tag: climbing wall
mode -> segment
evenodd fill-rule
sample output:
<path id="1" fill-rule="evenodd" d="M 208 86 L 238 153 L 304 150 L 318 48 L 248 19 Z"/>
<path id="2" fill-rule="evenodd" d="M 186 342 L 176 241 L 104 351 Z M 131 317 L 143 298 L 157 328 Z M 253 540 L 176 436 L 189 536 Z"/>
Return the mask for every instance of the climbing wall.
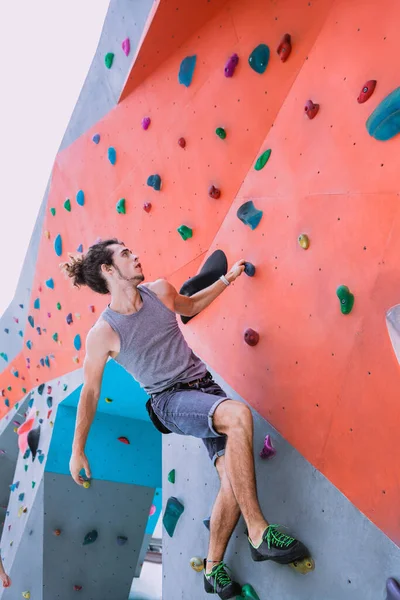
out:
<path id="1" fill-rule="evenodd" d="M 399 302 L 398 247 L 397 122 L 398 93 L 384 101 L 398 87 L 397 20 L 399 9 L 394 0 L 370 1 L 315 0 L 253 0 L 244 4 L 238 0 L 166 0 L 111 3 L 100 46 L 61 149 L 56 158 L 36 246 L 37 258 L 29 299 L 13 306 L 15 326 L 3 335 L 0 414 L 4 419 L 15 404 L 40 384 L 71 377 L 82 367 L 85 335 L 109 300 L 86 289 L 72 289 L 57 267 L 69 252 L 84 252 L 97 238 L 118 237 L 140 255 L 147 280 L 166 276 L 177 288 L 198 270 L 211 251 L 222 248 L 231 263 L 243 257 L 256 266 L 255 278 L 243 276 L 203 313 L 182 327 L 188 341 L 233 395 L 248 403 L 255 410 L 257 451 L 265 434 L 271 431 L 278 450 L 273 463 L 257 462 L 261 501 L 268 517 L 290 526 L 311 547 L 318 569 L 305 579 L 276 565 L 260 566 L 238 561 L 246 551 L 239 526 L 228 553 L 238 580 L 255 584 L 261 598 L 376 598 L 382 596 L 386 577 L 398 571 L 400 531 L 397 433 L 400 424 L 397 406 L 398 365 L 385 324 L 385 312 Z M 171 436 L 165 440 L 166 469 L 176 468 L 177 484 L 164 482 L 163 505 L 176 494 L 186 508 L 172 539 L 165 536 L 164 598 L 186 597 L 188 586 L 201 596 L 201 577 L 189 568 L 189 557 L 206 552 L 207 533 L 202 523 L 215 495 L 217 478 L 197 441 Z M 99 405 L 98 428 L 110 418 L 110 445 L 95 449 L 109 462 L 97 477 L 108 479 L 114 461 L 139 459 L 138 449 L 113 446 L 125 420 L 145 420 L 144 395 L 137 386 L 132 392 L 122 370 L 113 373 Z M 54 460 L 54 472 L 67 476 L 68 445 L 56 432 L 67 432 L 64 440 L 70 440 L 81 381 L 70 388 L 71 396 L 59 411 L 48 461 Z M 129 483 L 159 489 L 156 475 L 144 466 L 139 481 Z M 281 55 L 276 51 L 285 33 L 291 35 L 292 53 Z M 250 347 L 243 337 L 249 327 L 259 335 L 259 343 Z M 155 453 L 161 440 L 145 438 Z M 27 313 L 18 331 L 17 309 Z M 124 483 L 125 471 L 111 481 Z"/>

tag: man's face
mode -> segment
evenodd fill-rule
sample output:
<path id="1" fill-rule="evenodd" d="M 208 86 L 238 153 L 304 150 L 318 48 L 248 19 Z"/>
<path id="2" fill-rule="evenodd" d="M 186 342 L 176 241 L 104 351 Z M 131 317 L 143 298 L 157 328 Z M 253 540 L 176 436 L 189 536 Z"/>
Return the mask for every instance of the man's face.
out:
<path id="1" fill-rule="evenodd" d="M 122 244 L 116 244 L 112 246 L 114 267 L 114 274 L 116 278 L 138 284 L 144 280 L 144 276 L 138 256 L 132 253 L 131 250 Z"/>

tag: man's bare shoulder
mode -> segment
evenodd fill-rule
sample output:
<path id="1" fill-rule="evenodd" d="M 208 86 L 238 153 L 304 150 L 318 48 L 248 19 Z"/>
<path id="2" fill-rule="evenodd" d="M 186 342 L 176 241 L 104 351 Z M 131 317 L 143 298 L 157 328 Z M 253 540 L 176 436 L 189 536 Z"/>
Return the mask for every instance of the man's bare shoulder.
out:
<path id="1" fill-rule="evenodd" d="M 97 347 L 103 351 L 105 350 L 109 352 L 115 351 L 118 346 L 119 338 L 117 334 L 105 319 L 100 318 L 89 331 L 86 340 L 87 349 L 94 349 Z"/>
<path id="2" fill-rule="evenodd" d="M 175 291 L 176 291 L 174 287 L 164 278 L 160 278 L 152 282 L 145 283 L 140 285 L 149 289 L 158 295 L 170 294 Z"/>

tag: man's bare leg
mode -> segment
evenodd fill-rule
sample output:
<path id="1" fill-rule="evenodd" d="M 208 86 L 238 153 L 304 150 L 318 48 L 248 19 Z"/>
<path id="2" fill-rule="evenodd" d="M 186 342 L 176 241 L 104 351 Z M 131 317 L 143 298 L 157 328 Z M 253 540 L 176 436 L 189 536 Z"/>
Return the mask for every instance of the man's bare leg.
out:
<path id="1" fill-rule="evenodd" d="M 206 573 L 210 573 L 212 569 L 215 565 L 223 560 L 227 545 L 240 516 L 240 509 L 226 473 L 225 462 L 225 457 L 221 456 L 217 459 L 216 466 L 221 482 L 220 488 L 213 507 L 210 522 L 210 531 L 209 546 L 207 558 Z"/>
<path id="2" fill-rule="evenodd" d="M 248 534 L 254 545 L 258 546 L 261 542 L 264 531 L 268 527 L 268 523 L 262 513 L 257 496 L 253 449 L 253 421 L 250 409 L 243 403 L 231 400 L 223 401 L 217 408 L 213 418 L 214 428 L 220 433 L 227 435 L 227 443 L 225 453 L 225 470 L 240 509 L 248 529 Z"/>

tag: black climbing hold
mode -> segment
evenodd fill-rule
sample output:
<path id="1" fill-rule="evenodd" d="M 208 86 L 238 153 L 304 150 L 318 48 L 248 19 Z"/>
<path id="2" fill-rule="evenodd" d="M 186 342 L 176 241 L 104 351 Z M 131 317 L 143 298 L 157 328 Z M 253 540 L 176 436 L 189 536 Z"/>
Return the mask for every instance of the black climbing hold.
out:
<path id="1" fill-rule="evenodd" d="M 247 276 L 252 277 L 255 275 L 256 270 L 255 266 L 252 263 L 246 262 L 244 264 L 244 271 Z"/>
<path id="2" fill-rule="evenodd" d="M 33 462 L 36 456 L 39 444 L 41 429 L 40 424 L 39 426 L 35 428 L 30 430 L 27 437 L 28 445 L 29 448 L 32 454 L 32 460 Z"/>
<path id="3" fill-rule="evenodd" d="M 240 206 L 237 212 L 237 216 L 244 224 L 249 226 L 253 231 L 257 227 L 263 215 L 263 211 L 256 209 L 252 200 L 246 202 Z"/>
<path id="4" fill-rule="evenodd" d="M 92 530 L 86 534 L 83 543 L 83 545 L 88 545 L 93 543 L 97 540 L 98 536 L 98 532 L 96 530 Z"/>
<path id="5" fill-rule="evenodd" d="M 255 48 L 250 55 L 248 60 L 251 68 L 256 72 L 260 74 L 264 73 L 267 67 L 269 61 L 270 55 L 270 51 L 268 46 L 264 44 L 261 44 Z"/>

